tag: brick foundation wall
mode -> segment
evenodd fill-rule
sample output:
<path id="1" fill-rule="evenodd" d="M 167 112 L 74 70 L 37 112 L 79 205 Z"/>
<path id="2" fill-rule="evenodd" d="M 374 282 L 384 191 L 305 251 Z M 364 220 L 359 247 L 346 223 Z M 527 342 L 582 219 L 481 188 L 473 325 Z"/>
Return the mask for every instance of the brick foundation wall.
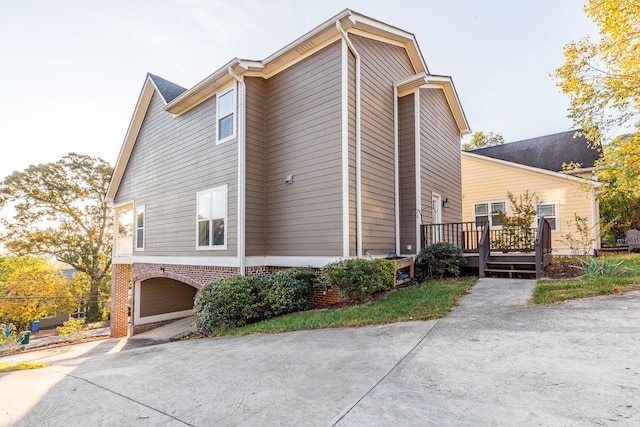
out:
<path id="1" fill-rule="evenodd" d="M 339 288 L 336 286 L 332 286 L 331 289 L 324 292 L 324 290 L 320 288 L 312 288 L 310 292 L 309 303 L 309 308 L 312 309 L 326 308 L 335 305 L 348 302 L 346 298 L 341 297 L 339 294 Z"/>
<path id="2" fill-rule="evenodd" d="M 128 336 L 128 292 L 131 281 L 131 266 L 124 264 L 113 264 L 112 269 L 111 310 L 110 319 L 110 337 L 124 337 Z"/>

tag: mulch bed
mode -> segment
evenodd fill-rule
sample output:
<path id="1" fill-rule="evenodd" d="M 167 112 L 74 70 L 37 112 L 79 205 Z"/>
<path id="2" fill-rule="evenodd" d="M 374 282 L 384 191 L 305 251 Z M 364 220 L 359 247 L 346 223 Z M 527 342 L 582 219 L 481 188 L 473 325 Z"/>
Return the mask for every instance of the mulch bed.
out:
<path id="1" fill-rule="evenodd" d="M 573 259 L 570 260 L 555 261 L 546 267 L 543 273 L 543 277 L 551 279 L 563 279 L 572 278 L 580 275 L 585 273 L 579 269 L 574 267 L 580 261 Z"/>

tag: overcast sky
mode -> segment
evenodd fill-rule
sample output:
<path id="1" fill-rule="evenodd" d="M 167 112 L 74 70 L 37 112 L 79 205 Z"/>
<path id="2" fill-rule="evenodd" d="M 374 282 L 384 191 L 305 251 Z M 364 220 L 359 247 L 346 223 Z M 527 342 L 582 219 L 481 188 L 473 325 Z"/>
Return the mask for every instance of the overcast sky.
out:
<path id="1" fill-rule="evenodd" d="M 147 72 L 155 74 L 189 89 L 233 58 L 263 59 L 346 8 L 414 33 L 431 74 L 451 75 L 472 130 L 501 133 L 507 142 L 565 131 L 574 128 L 567 115 L 568 99 L 559 92 L 549 74 L 563 63 L 563 46 L 588 34 L 597 37 L 595 27 L 582 12 L 583 1 L 574 0 L 350 0 L 110 0 L 106 1 L 68 0 L 20 0 L 0 3 L 0 126 L 0 179 L 32 164 L 55 162 L 70 151 L 102 158 L 114 165 Z"/>

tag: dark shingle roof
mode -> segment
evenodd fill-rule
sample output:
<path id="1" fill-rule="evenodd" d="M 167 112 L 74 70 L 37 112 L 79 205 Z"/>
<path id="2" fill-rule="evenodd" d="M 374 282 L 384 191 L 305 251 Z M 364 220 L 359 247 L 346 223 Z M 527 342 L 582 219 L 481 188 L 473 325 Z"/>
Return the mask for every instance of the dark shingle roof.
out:
<path id="1" fill-rule="evenodd" d="M 582 168 L 593 167 L 595 162 L 600 156 L 599 147 L 594 148 L 584 136 L 576 136 L 576 129 L 566 132 L 550 135 L 483 148 L 471 151 L 472 153 L 556 172 L 562 171 L 562 163 L 579 163 Z"/>
<path id="2" fill-rule="evenodd" d="M 149 74 L 149 76 L 153 81 L 156 87 L 164 99 L 166 103 L 170 103 L 174 99 L 180 95 L 187 90 L 187 89 L 166 80 L 153 74 Z"/>

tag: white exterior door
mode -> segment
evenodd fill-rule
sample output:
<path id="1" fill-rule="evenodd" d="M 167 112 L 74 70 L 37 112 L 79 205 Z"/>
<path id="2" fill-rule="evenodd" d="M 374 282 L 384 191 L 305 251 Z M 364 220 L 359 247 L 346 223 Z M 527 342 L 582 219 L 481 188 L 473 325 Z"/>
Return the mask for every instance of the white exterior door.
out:
<path id="1" fill-rule="evenodd" d="M 432 224 L 442 224 L 442 215 L 441 211 L 442 205 L 441 196 L 432 192 Z M 441 225 L 433 227 L 432 243 L 437 243 L 441 241 Z"/>

